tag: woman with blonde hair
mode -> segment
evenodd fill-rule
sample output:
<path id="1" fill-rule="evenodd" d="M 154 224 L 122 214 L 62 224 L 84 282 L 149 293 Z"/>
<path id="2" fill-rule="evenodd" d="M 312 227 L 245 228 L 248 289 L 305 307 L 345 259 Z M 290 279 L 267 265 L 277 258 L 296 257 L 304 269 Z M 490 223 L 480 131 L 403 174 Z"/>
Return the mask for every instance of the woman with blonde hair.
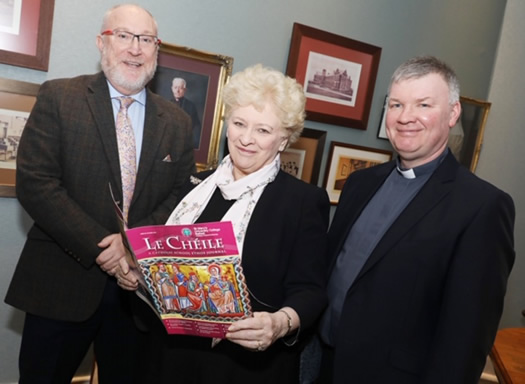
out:
<path id="1" fill-rule="evenodd" d="M 253 317 L 234 322 L 230 327 L 225 339 L 212 348 L 211 339 L 188 336 L 168 336 L 161 327 L 152 333 L 152 347 L 148 353 L 154 363 L 153 373 L 148 376 L 151 382 L 170 383 L 175 379 L 185 383 L 299 383 L 299 358 L 309 329 L 313 327 L 326 304 L 324 259 L 329 213 L 329 200 L 324 189 L 306 183 L 280 170 L 280 153 L 299 137 L 304 126 L 305 112 L 305 97 L 301 84 L 279 72 L 256 64 L 234 75 L 224 89 L 225 117 L 227 125 L 227 143 L 229 152 L 216 169 L 195 175 L 188 184 L 188 192 L 172 213 L 167 224 L 179 224 L 218 221 L 232 221 L 238 245 L 253 311 Z"/>

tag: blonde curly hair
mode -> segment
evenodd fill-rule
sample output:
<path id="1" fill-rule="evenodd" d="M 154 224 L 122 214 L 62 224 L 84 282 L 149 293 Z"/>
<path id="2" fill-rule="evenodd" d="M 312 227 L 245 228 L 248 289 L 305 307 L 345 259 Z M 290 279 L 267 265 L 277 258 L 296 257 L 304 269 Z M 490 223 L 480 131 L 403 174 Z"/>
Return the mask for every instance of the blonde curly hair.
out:
<path id="1" fill-rule="evenodd" d="M 273 106 L 281 122 L 282 128 L 288 135 L 288 145 L 294 142 L 299 138 L 304 127 L 306 98 L 302 86 L 294 79 L 274 69 L 257 64 L 233 75 L 223 90 L 223 98 L 226 120 L 230 117 L 233 110 L 239 107 L 252 106 L 260 112 L 269 103 Z"/>

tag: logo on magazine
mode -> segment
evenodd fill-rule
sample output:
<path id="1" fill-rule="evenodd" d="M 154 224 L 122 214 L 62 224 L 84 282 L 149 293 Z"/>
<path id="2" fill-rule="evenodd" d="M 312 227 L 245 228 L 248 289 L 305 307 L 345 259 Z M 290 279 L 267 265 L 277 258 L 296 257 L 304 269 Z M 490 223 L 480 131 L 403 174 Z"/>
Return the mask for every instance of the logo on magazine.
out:
<path id="1" fill-rule="evenodd" d="M 191 229 L 187 228 L 183 228 L 182 231 L 181 231 L 184 236 L 189 237 L 193 234 L 192 233 Z"/>

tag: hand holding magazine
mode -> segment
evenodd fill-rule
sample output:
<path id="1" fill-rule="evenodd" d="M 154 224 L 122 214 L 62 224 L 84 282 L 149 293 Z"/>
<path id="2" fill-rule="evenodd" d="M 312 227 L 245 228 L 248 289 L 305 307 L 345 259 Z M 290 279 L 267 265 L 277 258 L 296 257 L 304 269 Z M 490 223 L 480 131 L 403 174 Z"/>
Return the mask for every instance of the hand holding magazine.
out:
<path id="1" fill-rule="evenodd" d="M 217 222 L 183 225 L 156 225 L 127 229 L 120 208 L 115 204 L 120 223 L 124 244 L 129 251 L 129 263 L 132 272 L 138 277 L 139 286 L 136 292 L 155 312 L 160 318 L 169 334 L 184 334 L 216 338 L 224 338 L 227 330 L 232 322 L 251 316 L 251 307 L 239 257 L 238 249 L 231 222 Z"/>

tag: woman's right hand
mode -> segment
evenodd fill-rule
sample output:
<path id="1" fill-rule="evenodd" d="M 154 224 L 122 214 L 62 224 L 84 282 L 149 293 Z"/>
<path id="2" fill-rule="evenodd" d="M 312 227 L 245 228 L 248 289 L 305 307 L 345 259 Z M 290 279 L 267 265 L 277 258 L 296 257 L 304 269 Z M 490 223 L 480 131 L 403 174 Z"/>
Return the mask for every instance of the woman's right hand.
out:
<path id="1" fill-rule="evenodd" d="M 130 291 L 134 291 L 138 288 L 139 280 L 134 271 L 128 264 L 125 258 L 121 258 L 119 261 L 119 265 L 116 272 L 115 276 L 117 280 L 118 285 L 123 289 Z"/>

